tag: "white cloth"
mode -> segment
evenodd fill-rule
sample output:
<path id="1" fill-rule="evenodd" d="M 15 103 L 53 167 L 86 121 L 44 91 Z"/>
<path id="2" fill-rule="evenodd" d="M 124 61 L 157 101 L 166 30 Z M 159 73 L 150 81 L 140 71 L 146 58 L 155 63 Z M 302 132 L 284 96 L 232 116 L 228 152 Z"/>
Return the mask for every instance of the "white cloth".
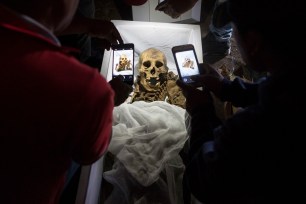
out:
<path id="1" fill-rule="evenodd" d="M 160 172 L 164 169 L 166 162 L 176 157 L 187 139 L 187 134 L 185 126 L 185 117 L 184 119 L 185 110 L 179 107 L 163 101 L 146 102 L 142 101 L 138 101 L 131 104 L 125 103 L 114 109 L 113 133 L 112 140 L 109 147 L 109 151 L 116 156 L 118 160 L 122 163 L 130 174 L 143 186 L 149 186 L 158 180 Z"/>

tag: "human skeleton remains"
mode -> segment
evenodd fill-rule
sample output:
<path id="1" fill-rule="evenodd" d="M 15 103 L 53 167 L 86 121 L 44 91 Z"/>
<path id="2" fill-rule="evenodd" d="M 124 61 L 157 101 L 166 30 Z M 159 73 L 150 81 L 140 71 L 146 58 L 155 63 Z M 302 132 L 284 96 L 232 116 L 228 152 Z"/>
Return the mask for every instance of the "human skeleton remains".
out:
<path id="1" fill-rule="evenodd" d="M 119 63 L 117 64 L 116 65 L 115 70 L 118 71 L 132 70 L 131 61 L 132 60 L 129 60 L 125 54 L 122 54 L 119 59 Z"/>
<path id="2" fill-rule="evenodd" d="M 189 68 L 194 69 L 194 61 L 189 58 L 185 58 L 185 59 L 182 65 L 184 68 Z"/>
<path id="3" fill-rule="evenodd" d="M 172 72 L 168 72 L 167 60 L 163 52 L 157 49 L 153 48 L 149 48 L 141 53 L 139 58 L 138 69 L 139 74 L 134 84 L 135 86 L 134 93 L 132 97 L 131 102 L 138 101 L 146 101 L 150 102 L 155 101 L 167 101 L 168 103 L 176 105 L 185 108 L 185 98 L 182 93 L 181 89 L 176 85 L 176 81 L 179 77 Z"/>

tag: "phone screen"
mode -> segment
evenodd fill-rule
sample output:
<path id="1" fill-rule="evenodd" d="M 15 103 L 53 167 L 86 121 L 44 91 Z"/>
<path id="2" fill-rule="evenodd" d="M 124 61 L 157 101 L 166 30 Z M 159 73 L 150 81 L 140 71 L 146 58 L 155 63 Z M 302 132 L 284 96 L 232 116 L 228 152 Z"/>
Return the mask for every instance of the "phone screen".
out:
<path id="1" fill-rule="evenodd" d="M 113 78 L 115 78 L 119 75 L 122 75 L 124 78 L 124 82 L 128 83 L 128 84 L 132 85 L 134 80 L 134 45 L 132 44 L 124 44 L 120 45 L 114 45 L 112 46 L 113 52 L 113 59 L 112 68 Z"/>
<path id="2" fill-rule="evenodd" d="M 188 45 L 189 46 L 179 46 L 175 48 L 172 49 L 176 63 L 177 68 L 180 79 L 186 83 L 190 84 L 194 84 L 195 83 L 191 78 L 191 76 L 198 75 L 200 75 L 200 69 L 199 71 L 198 61 L 194 49 Z"/>

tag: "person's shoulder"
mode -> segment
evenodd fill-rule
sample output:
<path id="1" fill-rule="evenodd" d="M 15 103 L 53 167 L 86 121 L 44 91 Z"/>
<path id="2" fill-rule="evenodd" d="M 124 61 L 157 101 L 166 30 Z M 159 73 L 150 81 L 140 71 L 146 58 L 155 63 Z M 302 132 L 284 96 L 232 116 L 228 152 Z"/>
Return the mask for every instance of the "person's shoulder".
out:
<path id="1" fill-rule="evenodd" d="M 40 76 L 44 79 L 57 86 L 65 86 L 70 85 L 74 89 L 80 91 L 92 86 L 96 87 L 97 91 L 102 87 L 104 92 L 111 88 L 105 78 L 99 73 L 97 69 L 90 67 L 86 64 L 82 63 L 73 56 L 60 49 L 47 49 L 37 54 L 39 55 L 32 58 L 34 61 L 34 58 L 41 59 L 31 63 L 37 64 L 33 67 L 36 67 L 36 71 L 39 71 Z"/>
<path id="2" fill-rule="evenodd" d="M 46 70 L 47 71 L 54 72 L 58 74 L 63 73 L 61 74 L 65 74 L 69 79 L 69 76 L 74 77 L 79 77 L 84 78 L 89 77 L 93 77 L 100 74 L 96 69 L 85 64 L 81 62 L 77 59 L 71 54 L 70 54 L 64 50 L 58 49 L 47 49 L 38 54 L 40 59 L 40 63 L 43 63 Z"/>

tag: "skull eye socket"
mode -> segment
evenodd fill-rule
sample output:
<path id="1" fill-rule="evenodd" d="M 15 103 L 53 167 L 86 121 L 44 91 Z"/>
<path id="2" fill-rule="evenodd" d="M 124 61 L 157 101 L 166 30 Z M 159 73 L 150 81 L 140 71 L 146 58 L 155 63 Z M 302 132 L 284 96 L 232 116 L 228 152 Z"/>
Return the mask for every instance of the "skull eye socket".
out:
<path id="1" fill-rule="evenodd" d="M 149 68 L 151 66 L 151 62 L 149 61 L 145 61 L 144 63 L 143 61 L 143 66 L 146 66 L 144 67 Z"/>
<path id="2" fill-rule="evenodd" d="M 164 64 L 162 62 L 158 61 L 157 60 L 155 66 L 158 68 L 163 66 Z"/>

